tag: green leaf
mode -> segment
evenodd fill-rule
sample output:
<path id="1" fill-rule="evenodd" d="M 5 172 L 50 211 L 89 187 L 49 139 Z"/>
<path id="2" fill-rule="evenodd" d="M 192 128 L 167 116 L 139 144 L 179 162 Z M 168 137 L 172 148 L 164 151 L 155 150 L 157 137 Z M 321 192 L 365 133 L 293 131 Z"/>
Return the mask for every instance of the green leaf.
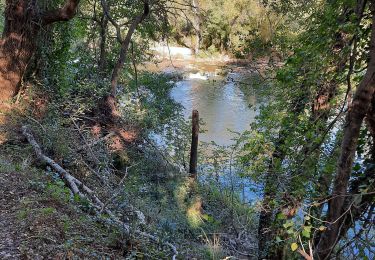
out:
<path id="1" fill-rule="evenodd" d="M 311 232 L 311 230 L 312 226 L 305 226 L 303 227 L 302 236 L 303 236 L 307 238 L 310 238 Z"/>
<path id="2" fill-rule="evenodd" d="M 294 225 L 295 224 L 291 221 L 289 221 L 285 223 L 284 222 L 283 227 L 286 229 Z"/>
<path id="3" fill-rule="evenodd" d="M 292 243 L 291 245 L 291 249 L 293 252 L 297 250 L 298 248 L 298 244 L 296 243 Z"/>
<path id="4" fill-rule="evenodd" d="M 302 236 L 307 237 L 305 238 L 310 238 L 310 232 L 304 229 L 302 232 Z"/>
<path id="5" fill-rule="evenodd" d="M 309 226 L 304 226 L 304 228 L 303 226 L 304 230 L 308 231 L 306 232 L 311 232 L 311 228 L 313 227 Z"/>
<path id="6" fill-rule="evenodd" d="M 203 214 L 202 217 L 202 219 L 207 220 L 205 221 L 211 222 L 211 223 L 215 221 L 213 217 L 207 214 Z"/>

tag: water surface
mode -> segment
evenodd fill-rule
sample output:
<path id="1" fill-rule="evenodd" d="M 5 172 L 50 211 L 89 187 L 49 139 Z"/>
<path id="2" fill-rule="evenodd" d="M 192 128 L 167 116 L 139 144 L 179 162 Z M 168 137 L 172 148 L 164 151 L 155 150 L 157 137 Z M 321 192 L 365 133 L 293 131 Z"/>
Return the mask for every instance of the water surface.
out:
<path id="1" fill-rule="evenodd" d="M 189 117 L 194 109 L 198 110 L 200 114 L 200 118 L 206 123 L 203 128 L 207 131 L 200 135 L 200 140 L 207 142 L 213 141 L 221 145 L 228 145 L 233 143 L 232 139 L 235 135 L 229 131 L 241 132 L 250 129 L 250 123 L 253 122 L 256 115 L 256 109 L 258 106 L 255 95 L 251 95 L 245 96 L 236 82 L 244 76 L 245 72 L 240 70 L 219 65 L 187 64 L 188 69 L 183 72 L 184 79 L 176 83 L 176 87 L 172 88 L 171 95 L 175 101 L 183 105 L 185 117 Z"/>

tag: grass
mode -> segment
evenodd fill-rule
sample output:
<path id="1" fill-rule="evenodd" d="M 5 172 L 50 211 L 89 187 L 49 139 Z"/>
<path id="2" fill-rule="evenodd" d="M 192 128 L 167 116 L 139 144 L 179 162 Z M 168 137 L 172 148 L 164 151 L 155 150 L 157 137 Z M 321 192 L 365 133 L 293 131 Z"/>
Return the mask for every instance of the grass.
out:
<path id="1" fill-rule="evenodd" d="M 168 169 L 159 169 L 155 163 L 148 162 L 143 164 L 144 168 L 140 167 L 129 175 L 126 184 L 126 197 L 144 213 L 153 231 L 178 244 L 183 255 L 200 259 L 220 259 L 219 256 L 228 256 L 234 253 L 226 244 L 230 238 L 238 235 L 238 230 L 248 237 L 252 236 L 255 240 L 255 213 L 247 205 L 242 205 L 239 198 L 234 195 L 234 201 L 229 194 L 219 192 L 217 188 L 193 182 L 187 177 L 174 173 L 168 173 Z M 152 167 L 155 171 L 152 175 L 147 167 Z"/>

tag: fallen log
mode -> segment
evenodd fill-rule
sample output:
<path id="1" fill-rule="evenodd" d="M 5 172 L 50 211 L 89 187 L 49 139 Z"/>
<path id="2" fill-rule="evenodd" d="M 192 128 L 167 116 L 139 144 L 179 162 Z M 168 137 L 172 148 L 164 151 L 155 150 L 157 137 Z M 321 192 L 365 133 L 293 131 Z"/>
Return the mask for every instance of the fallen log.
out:
<path id="1" fill-rule="evenodd" d="M 79 180 L 73 176 L 52 159 L 47 156 L 43 154 L 42 149 L 36 141 L 33 135 L 27 126 L 22 126 L 22 132 L 25 137 L 32 147 L 36 155 L 38 160 L 50 166 L 57 172 L 74 194 L 79 196 L 82 200 L 83 199 L 87 200 L 92 208 L 94 208 L 96 214 L 101 220 L 101 221 L 110 225 L 114 225 L 123 230 L 129 234 L 130 230 L 130 226 L 127 224 L 119 220 L 113 212 L 105 207 L 105 204 L 96 196 L 95 192 Z M 160 243 L 160 239 L 155 236 L 139 230 L 135 230 L 134 233 L 154 241 Z M 175 260 L 178 254 L 176 247 L 172 244 L 168 242 L 164 242 L 163 244 L 171 249 L 174 255 L 173 255 L 172 259 Z M 109 220 L 101 217 L 102 210 L 109 216 Z"/>
<path id="2" fill-rule="evenodd" d="M 85 198 L 85 196 L 79 189 L 76 182 L 77 179 L 71 175 L 66 171 L 58 164 L 55 161 L 48 157 L 43 154 L 41 149 L 39 145 L 31 133 L 28 129 L 26 125 L 22 127 L 22 132 L 23 134 L 26 138 L 33 148 L 38 160 L 51 166 L 54 170 L 60 174 L 60 175 L 70 188 L 72 190 L 73 194 L 78 194 L 81 198 Z"/>

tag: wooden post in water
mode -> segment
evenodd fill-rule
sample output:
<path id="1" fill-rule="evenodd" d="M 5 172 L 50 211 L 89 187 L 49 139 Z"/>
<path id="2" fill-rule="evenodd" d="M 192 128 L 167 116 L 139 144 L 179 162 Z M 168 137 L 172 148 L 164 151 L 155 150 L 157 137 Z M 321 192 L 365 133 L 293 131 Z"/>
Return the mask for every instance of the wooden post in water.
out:
<path id="1" fill-rule="evenodd" d="M 199 126 L 199 113 L 197 110 L 193 110 L 192 115 L 192 140 L 191 145 L 190 162 L 189 169 L 190 177 L 194 179 L 198 178 L 197 177 L 197 164 L 198 150 L 197 152 L 198 146 Z"/>

